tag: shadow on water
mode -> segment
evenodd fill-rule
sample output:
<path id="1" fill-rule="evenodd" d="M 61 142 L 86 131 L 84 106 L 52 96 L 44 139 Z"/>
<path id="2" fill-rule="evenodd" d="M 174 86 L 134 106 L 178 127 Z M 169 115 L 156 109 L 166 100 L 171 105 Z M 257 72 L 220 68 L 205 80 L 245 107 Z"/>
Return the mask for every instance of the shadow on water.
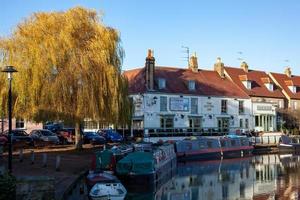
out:
<path id="1" fill-rule="evenodd" d="M 279 199 L 300 199 L 300 155 L 274 155 L 265 155 L 250 157 L 235 159 L 228 159 L 213 161 L 206 161 L 177 163 L 177 173 L 162 184 L 156 192 L 144 193 L 128 193 L 126 200 L 203 200 L 224 200 L 251 199 L 256 200 Z"/>

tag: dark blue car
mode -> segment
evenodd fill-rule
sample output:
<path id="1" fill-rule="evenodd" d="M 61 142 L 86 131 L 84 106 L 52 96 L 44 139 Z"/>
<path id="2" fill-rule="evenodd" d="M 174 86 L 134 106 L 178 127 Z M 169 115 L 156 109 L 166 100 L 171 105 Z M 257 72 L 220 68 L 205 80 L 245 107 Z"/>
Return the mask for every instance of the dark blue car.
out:
<path id="1" fill-rule="evenodd" d="M 99 131 L 99 134 L 104 137 L 105 137 L 107 141 L 114 142 L 122 142 L 123 140 L 123 139 L 122 135 L 121 135 L 117 132 L 113 130 L 109 129 L 107 129 Z"/>
<path id="2" fill-rule="evenodd" d="M 99 144 L 104 144 L 106 143 L 106 139 L 102 136 L 95 132 L 84 132 L 83 136 L 83 140 L 85 144 L 89 143 L 94 145 Z"/>

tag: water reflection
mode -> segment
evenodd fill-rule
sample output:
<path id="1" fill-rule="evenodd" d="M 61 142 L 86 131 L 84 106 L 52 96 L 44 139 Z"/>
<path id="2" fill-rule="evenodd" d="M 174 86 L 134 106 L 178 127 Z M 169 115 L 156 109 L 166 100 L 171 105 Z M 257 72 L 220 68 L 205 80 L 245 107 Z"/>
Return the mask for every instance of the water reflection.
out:
<path id="1" fill-rule="evenodd" d="M 256 200 L 279 199 L 300 199 L 299 188 L 300 190 L 300 156 L 286 155 L 277 155 L 266 155 L 237 159 L 228 159 L 219 161 L 195 162 L 178 163 L 177 174 L 160 188 L 155 194 L 149 194 L 143 197 L 138 194 L 134 195 L 127 199 L 134 199 L 176 200 L 238 200 L 236 199 L 248 200 L 252 199 Z"/>

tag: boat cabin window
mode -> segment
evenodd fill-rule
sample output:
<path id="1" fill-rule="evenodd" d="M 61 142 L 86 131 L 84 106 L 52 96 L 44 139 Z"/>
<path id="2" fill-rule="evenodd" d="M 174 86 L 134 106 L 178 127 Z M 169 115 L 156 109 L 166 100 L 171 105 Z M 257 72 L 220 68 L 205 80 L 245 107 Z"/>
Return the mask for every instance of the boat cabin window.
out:
<path id="1" fill-rule="evenodd" d="M 236 146 L 236 141 L 235 140 L 231 140 L 231 146 Z"/>
<path id="2" fill-rule="evenodd" d="M 221 142 L 220 140 L 221 146 L 221 147 L 225 147 L 226 145 L 226 141 L 222 140 Z"/>
<path id="3" fill-rule="evenodd" d="M 205 143 L 203 142 L 199 142 L 199 148 L 201 149 L 205 149 L 207 147 Z"/>
<path id="4" fill-rule="evenodd" d="M 213 147 L 212 142 L 213 141 L 207 141 L 207 146 L 208 148 L 212 148 Z"/>
<path id="5" fill-rule="evenodd" d="M 244 146 L 248 146 L 249 145 L 249 141 L 246 139 L 241 139 L 241 144 Z"/>
<path id="6" fill-rule="evenodd" d="M 192 150 L 192 143 L 186 143 L 186 150 Z"/>

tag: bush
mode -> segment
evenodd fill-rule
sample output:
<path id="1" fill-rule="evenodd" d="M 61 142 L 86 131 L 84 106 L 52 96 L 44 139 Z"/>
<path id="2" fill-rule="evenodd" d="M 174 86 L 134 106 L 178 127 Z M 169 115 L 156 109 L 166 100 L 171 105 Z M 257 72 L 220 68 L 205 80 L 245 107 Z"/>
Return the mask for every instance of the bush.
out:
<path id="1" fill-rule="evenodd" d="M 299 135 L 299 129 L 298 128 L 294 128 L 293 131 L 293 135 Z"/>
<path id="2" fill-rule="evenodd" d="M 0 200 L 4 199 L 7 200 L 15 200 L 16 198 L 16 178 L 14 176 L 7 174 L 3 174 L 5 175 L 0 175 Z"/>

